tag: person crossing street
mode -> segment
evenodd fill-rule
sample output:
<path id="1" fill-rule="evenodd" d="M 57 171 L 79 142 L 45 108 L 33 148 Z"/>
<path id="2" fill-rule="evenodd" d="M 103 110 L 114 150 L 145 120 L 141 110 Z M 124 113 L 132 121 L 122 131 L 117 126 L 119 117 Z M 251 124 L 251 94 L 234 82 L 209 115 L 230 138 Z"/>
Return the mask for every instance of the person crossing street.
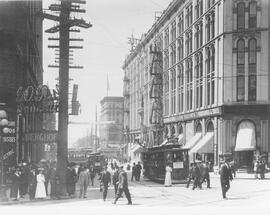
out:
<path id="1" fill-rule="evenodd" d="M 113 204 L 116 204 L 118 199 L 121 197 L 123 192 L 124 192 L 126 197 L 128 201 L 128 204 L 132 204 L 132 202 L 130 194 L 128 187 L 127 173 L 124 171 L 123 166 L 120 166 L 119 179 L 119 183 L 117 193 L 114 201 Z"/>

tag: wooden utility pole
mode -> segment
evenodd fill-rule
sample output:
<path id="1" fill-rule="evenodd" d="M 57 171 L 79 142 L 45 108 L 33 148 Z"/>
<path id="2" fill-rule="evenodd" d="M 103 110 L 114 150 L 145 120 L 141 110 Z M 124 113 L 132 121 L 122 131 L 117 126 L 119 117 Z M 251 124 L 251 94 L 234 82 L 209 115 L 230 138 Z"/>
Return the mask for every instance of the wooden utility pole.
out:
<path id="1" fill-rule="evenodd" d="M 85 1 L 75 0 L 60 0 L 60 4 L 53 4 L 48 8 L 52 11 L 56 11 L 60 12 L 60 16 L 51 15 L 51 14 L 42 13 L 43 17 L 51 20 L 58 21 L 59 25 L 52 27 L 44 32 L 53 33 L 59 32 L 59 46 L 55 46 L 51 48 L 59 48 L 59 108 L 58 131 L 57 160 L 57 167 L 60 178 L 61 192 L 62 196 L 66 194 L 66 173 L 68 158 L 68 115 L 68 106 L 69 84 L 69 69 L 70 67 L 69 62 L 70 52 L 70 48 L 76 48 L 76 46 L 70 46 L 70 37 L 69 32 L 73 29 L 69 29 L 75 26 L 85 28 L 89 28 L 93 26 L 89 23 L 87 23 L 82 19 L 70 18 L 70 12 L 85 12 L 85 10 L 80 9 L 80 4 L 85 4 Z M 73 5 L 74 2 L 77 5 Z M 81 46 L 78 48 L 82 48 Z"/>

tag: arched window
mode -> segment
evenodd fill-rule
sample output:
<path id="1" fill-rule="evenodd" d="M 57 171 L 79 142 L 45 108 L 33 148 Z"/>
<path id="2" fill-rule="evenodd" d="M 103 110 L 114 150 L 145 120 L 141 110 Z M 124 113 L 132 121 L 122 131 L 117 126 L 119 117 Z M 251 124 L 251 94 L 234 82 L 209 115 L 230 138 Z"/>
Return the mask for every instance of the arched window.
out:
<path id="1" fill-rule="evenodd" d="M 249 40 L 248 47 L 249 60 L 249 64 L 256 64 L 256 39 L 253 38 Z"/>
<path id="2" fill-rule="evenodd" d="M 253 2 L 250 2 L 249 7 L 249 28 L 256 28 L 257 26 L 257 3 L 255 1 L 251 1 Z"/>
<path id="3" fill-rule="evenodd" d="M 214 131 L 214 127 L 212 121 L 210 121 L 207 125 L 207 132 L 213 132 Z"/>
<path id="4" fill-rule="evenodd" d="M 237 4 L 237 29 L 244 29 L 245 27 L 245 3 L 243 2 L 241 2 Z"/>
<path id="5" fill-rule="evenodd" d="M 245 74 L 244 70 L 245 58 L 245 43 L 243 39 L 239 39 L 237 43 L 237 101 L 243 101 L 245 98 Z"/>
<path id="6" fill-rule="evenodd" d="M 202 133 L 202 128 L 201 123 L 198 123 L 196 126 L 195 133 Z"/>
<path id="7" fill-rule="evenodd" d="M 243 39 L 239 39 L 237 43 L 237 65 L 244 65 L 245 61 L 245 41 Z"/>
<path id="8" fill-rule="evenodd" d="M 256 80 L 256 59 L 256 39 L 253 38 L 249 40 L 248 47 L 248 54 L 249 58 L 248 63 L 249 63 L 248 68 L 248 100 L 251 101 L 256 101 L 256 85 L 257 87 Z"/>
<path id="9" fill-rule="evenodd" d="M 181 64 L 179 64 L 178 69 L 178 111 L 179 113 L 183 112 L 184 96 L 184 76 L 183 65 Z"/>

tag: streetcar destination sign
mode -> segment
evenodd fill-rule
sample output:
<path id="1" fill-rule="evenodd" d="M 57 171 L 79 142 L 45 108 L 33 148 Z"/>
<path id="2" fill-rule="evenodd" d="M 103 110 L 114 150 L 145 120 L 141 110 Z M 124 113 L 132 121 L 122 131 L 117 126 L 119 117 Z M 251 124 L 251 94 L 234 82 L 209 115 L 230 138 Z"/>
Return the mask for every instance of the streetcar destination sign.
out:
<path id="1" fill-rule="evenodd" d="M 44 132 L 40 132 L 30 133 L 25 133 L 25 141 L 28 142 L 36 142 L 49 143 L 53 143 L 57 141 L 58 132 L 56 131 L 48 131 Z"/>

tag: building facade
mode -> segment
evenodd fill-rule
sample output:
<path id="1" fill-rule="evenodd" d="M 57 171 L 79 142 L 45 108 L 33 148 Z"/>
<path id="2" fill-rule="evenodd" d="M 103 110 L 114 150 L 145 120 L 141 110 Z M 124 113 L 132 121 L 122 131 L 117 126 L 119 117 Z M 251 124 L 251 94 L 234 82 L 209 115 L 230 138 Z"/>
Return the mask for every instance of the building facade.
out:
<path id="1" fill-rule="evenodd" d="M 104 153 L 107 158 L 115 158 L 119 159 L 121 157 L 122 151 L 121 151 L 123 144 L 123 97 L 105 97 L 100 101 L 101 107 L 100 121 L 99 132 L 100 138 L 98 151 Z"/>
<path id="2" fill-rule="evenodd" d="M 7 148 L 4 149 L 4 154 L 10 152 L 11 155 L 5 161 L 7 165 L 15 165 L 14 162 L 26 162 L 33 161 L 31 155 L 40 156 L 44 150 L 42 147 L 32 146 L 23 142 L 23 134 L 32 130 L 42 130 L 42 114 L 38 114 L 31 109 L 30 108 L 26 114 L 17 115 L 17 108 L 16 97 L 19 87 L 26 89 L 27 86 L 31 86 L 36 87 L 43 83 L 42 50 L 42 38 L 43 31 L 42 26 L 42 17 L 36 14 L 42 10 L 42 0 L 38 0 L 36 1 L 4 1 L 0 2 L 0 24 L 1 28 L 0 33 L 1 37 L 0 46 L 0 60 L 1 64 L 0 73 L 0 102 L 3 103 L 3 107 L 8 113 L 8 120 L 12 123 L 14 123 L 16 138 L 13 138 L 14 142 L 12 142 L 5 144 Z M 29 94 L 24 96 L 26 97 L 30 95 Z"/>
<path id="3" fill-rule="evenodd" d="M 201 159 L 210 161 L 216 165 L 224 154 L 230 153 L 240 167 L 251 167 L 254 159 L 260 155 L 264 155 L 270 162 L 269 123 L 269 61 L 270 57 L 269 52 L 269 11 L 270 5 L 267 0 L 234 0 L 230 1 L 218 0 L 191 0 L 187 1 L 175 0 L 167 8 L 140 42 L 134 51 L 126 58 L 123 68 L 125 74 L 124 78 L 125 142 L 133 145 L 138 134 L 143 134 L 143 141 L 146 141 L 146 148 L 154 145 L 165 144 L 171 138 L 177 138 L 178 143 L 189 150 L 190 160 Z M 149 96 L 151 81 L 149 71 L 152 62 L 150 48 L 156 45 L 162 54 L 163 94 L 163 142 L 154 142 L 149 121 L 149 113 L 151 109 L 151 102 Z M 143 101 L 144 107 L 144 113 L 143 122 L 140 122 L 139 110 Z"/>

